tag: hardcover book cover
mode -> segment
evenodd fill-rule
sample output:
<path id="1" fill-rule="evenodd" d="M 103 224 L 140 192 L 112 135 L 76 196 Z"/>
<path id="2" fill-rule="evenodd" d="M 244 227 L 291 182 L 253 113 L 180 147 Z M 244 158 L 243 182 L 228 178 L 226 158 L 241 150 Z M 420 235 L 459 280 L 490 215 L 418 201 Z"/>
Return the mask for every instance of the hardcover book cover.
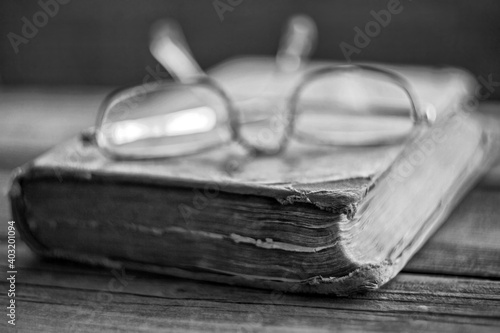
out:
<path id="1" fill-rule="evenodd" d="M 475 114 L 467 103 L 475 88 L 473 80 L 461 70 L 394 66 L 414 87 L 416 92 L 436 109 L 436 120 L 434 125 L 412 132 L 403 144 L 369 147 L 330 147 L 293 142 L 282 154 L 274 156 L 251 156 L 235 144 L 193 155 L 161 160 L 137 161 L 112 160 L 102 154 L 87 135 L 62 144 L 16 171 L 10 193 L 13 217 L 18 221 L 24 240 L 40 255 L 114 267 L 124 267 L 196 279 L 286 291 L 342 295 L 378 288 L 397 274 L 411 257 L 446 218 L 455 205 L 490 165 L 499 150 L 498 128 L 488 120 Z M 272 70 L 273 62 L 265 58 L 246 58 L 231 61 L 215 68 L 210 74 L 234 97 L 254 93 L 280 95 L 294 79 L 276 79 Z M 356 99 L 371 98 L 360 95 Z"/>

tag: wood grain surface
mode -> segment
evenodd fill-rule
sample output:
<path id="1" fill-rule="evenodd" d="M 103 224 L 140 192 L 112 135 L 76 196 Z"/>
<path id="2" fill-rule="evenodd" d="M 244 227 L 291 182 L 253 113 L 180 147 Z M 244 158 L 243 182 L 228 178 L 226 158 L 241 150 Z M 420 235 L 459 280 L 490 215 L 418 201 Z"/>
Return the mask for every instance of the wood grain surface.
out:
<path id="1" fill-rule="evenodd" d="M 163 331 L 182 332 L 194 331 L 203 332 L 299 332 L 303 331 L 326 332 L 339 330 L 385 332 L 414 332 L 429 331 L 450 332 L 471 331 L 496 332 L 500 323 L 500 281 L 484 279 L 451 277 L 403 273 L 378 291 L 349 298 L 335 298 L 288 294 L 191 281 L 131 271 L 107 270 L 87 267 L 67 262 L 40 260 L 23 246 L 19 250 L 20 262 L 19 266 L 18 325 L 19 332 L 50 332 L 57 328 L 61 331 L 87 331 L 110 332 L 114 331 L 143 332 Z M 0 268 L 5 272 L 6 268 L 3 263 Z"/>
<path id="2" fill-rule="evenodd" d="M 498 164 L 477 187 L 469 193 L 446 222 L 395 279 L 379 290 L 349 298 L 339 298 L 289 294 L 185 280 L 133 271 L 119 271 L 36 257 L 18 238 L 16 263 L 18 270 L 16 286 L 17 322 L 16 329 L 20 332 L 123 332 L 185 332 L 189 331 L 210 332 L 326 332 L 330 331 L 417 332 L 425 331 L 454 332 L 498 332 L 500 324 L 500 204 L 499 168 Z M 0 253 L 6 254 L 6 221 L 11 219 L 6 196 L 11 168 L 34 157 L 59 141 L 76 134 L 79 130 L 91 125 L 95 114 L 94 108 L 104 91 L 85 92 L 64 107 L 60 99 L 53 98 L 62 92 L 44 92 L 38 97 L 37 93 L 12 91 L 12 102 L 6 108 L 8 98 L 0 99 L 0 108 L 7 117 L 0 124 L 0 221 Z M 0 304 L 7 305 L 6 256 L 0 262 Z M 500 105 L 491 103 L 482 106 L 483 112 L 500 114 Z M 10 328 L 4 318 L 0 323 L 0 332 Z M 45 105 L 40 112 L 33 112 L 36 103 Z M 23 108 L 16 104 L 15 99 L 23 101 Z"/>

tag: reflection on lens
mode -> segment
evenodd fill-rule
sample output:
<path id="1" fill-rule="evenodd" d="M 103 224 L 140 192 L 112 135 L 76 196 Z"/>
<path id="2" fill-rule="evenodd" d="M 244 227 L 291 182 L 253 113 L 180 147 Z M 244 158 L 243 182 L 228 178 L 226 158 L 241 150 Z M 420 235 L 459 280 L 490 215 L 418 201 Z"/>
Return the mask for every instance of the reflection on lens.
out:
<path id="1" fill-rule="evenodd" d="M 214 130 L 217 124 L 217 118 L 216 111 L 209 107 L 197 107 L 195 108 L 183 110 L 164 115 L 147 117 L 131 120 L 126 120 L 105 124 L 103 131 L 109 134 L 110 142 L 115 145 L 120 145 L 143 139 L 167 137 L 204 133 Z"/>
<path id="2" fill-rule="evenodd" d="M 114 155 L 141 158 L 174 156 L 192 153 L 227 142 L 232 137 L 229 125 L 227 101 L 208 86 L 196 85 L 162 84 L 155 86 L 144 86 L 133 88 L 123 92 L 114 98 L 105 115 L 99 131 L 101 142 L 106 150 Z"/>
<path id="3" fill-rule="evenodd" d="M 413 123 L 410 116 L 412 104 L 402 87 L 377 75 L 371 75 L 363 71 L 354 73 L 329 73 L 318 76 L 305 83 L 297 97 L 297 114 L 295 130 L 298 138 L 322 144 L 341 145 L 376 145 L 388 143 L 404 139 L 412 129 Z"/>

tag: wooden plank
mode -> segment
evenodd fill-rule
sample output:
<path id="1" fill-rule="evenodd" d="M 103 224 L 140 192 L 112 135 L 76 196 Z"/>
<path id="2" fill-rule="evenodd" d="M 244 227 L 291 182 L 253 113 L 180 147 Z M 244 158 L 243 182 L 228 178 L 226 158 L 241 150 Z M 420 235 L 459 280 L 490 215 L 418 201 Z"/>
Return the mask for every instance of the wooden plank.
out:
<path id="1" fill-rule="evenodd" d="M 500 278 L 500 204 L 500 193 L 499 189 L 478 187 L 469 193 L 439 230 L 430 239 L 406 266 L 404 270 L 408 272 L 429 272 L 443 274 L 495 277 Z"/>
<path id="2" fill-rule="evenodd" d="M 98 108 L 100 103 L 110 88 L 81 88 L 76 89 L 48 88 L 21 88 L 9 89 L 5 88 L 1 91 L 0 106 L 2 120 L 0 124 L 0 168 L 9 169 L 16 167 L 31 160 L 53 146 L 76 135 L 82 130 L 94 124 Z"/>
<path id="3" fill-rule="evenodd" d="M 260 332 L 272 331 L 285 332 L 309 331 L 324 332 L 335 330 L 364 331 L 429 331 L 454 332 L 458 330 L 493 332 L 500 326 L 500 282 L 484 279 L 438 277 L 410 274 L 401 274 L 381 290 L 349 298 L 338 298 L 288 294 L 185 280 L 131 271 L 122 271 L 88 267 L 62 261 L 39 260 L 25 246 L 19 245 L 17 263 L 18 275 L 16 299 L 18 319 L 16 327 L 21 332 L 49 332 L 55 329 L 69 331 L 155 331 Z M 7 271 L 6 263 L 0 262 L 0 270 Z M 2 279 L 2 287 L 7 287 L 6 281 Z M 0 247 L 5 252 L 5 244 Z"/>

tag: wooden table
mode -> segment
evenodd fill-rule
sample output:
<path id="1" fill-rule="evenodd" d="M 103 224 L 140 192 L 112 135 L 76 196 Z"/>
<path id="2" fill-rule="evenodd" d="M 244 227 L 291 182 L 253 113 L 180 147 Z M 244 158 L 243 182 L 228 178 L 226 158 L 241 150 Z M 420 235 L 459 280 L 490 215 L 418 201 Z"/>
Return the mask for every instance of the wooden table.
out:
<path id="1" fill-rule="evenodd" d="M 322 297 L 289 294 L 192 281 L 133 271 L 118 271 L 37 257 L 17 238 L 16 329 L 20 332 L 123 331 L 138 332 L 173 331 L 232 332 L 365 331 L 379 331 L 500 332 L 500 166 L 496 166 L 460 204 L 449 219 L 395 279 L 379 290 L 349 298 Z M 7 270 L 6 222 L 11 218 L 6 197 L 9 175 L 12 168 L 33 158 L 53 145 L 76 134 L 82 129 L 92 125 L 97 106 L 107 89 L 83 90 L 75 95 L 74 90 L 56 89 L 7 89 L 0 92 L 0 184 L 2 196 L 0 203 L 1 238 L 0 245 L 3 258 L 0 262 L 2 275 L 0 296 L 2 307 L 6 312 L 8 286 L 5 276 Z M 489 103 L 481 105 L 481 111 L 500 115 L 500 103 Z M 13 330 L 3 313 L 0 332 Z"/>

